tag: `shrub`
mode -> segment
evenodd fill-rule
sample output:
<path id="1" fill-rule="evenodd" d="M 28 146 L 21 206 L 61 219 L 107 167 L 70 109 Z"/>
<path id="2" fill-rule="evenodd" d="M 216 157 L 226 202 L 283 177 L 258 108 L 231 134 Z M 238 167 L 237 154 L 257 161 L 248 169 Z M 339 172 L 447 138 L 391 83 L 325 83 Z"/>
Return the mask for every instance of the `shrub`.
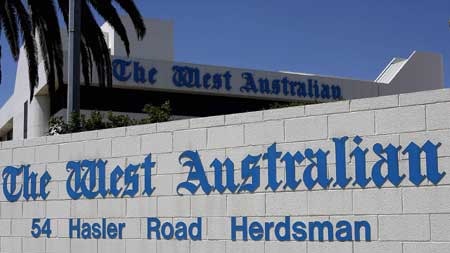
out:
<path id="1" fill-rule="evenodd" d="M 121 115 L 108 112 L 105 122 L 102 112 L 95 111 L 91 112 L 90 116 L 86 117 L 84 114 L 74 113 L 71 114 L 68 124 L 64 121 L 63 117 L 52 117 L 49 121 L 49 135 L 54 135 L 101 129 L 109 128 L 122 127 L 133 125 L 154 123 L 168 121 L 171 116 L 171 109 L 170 102 L 168 100 L 160 106 L 148 105 L 148 104 L 144 106 L 143 111 L 147 114 L 145 118 L 141 120 L 133 120 L 127 115 Z"/>
<path id="2" fill-rule="evenodd" d="M 106 122 L 106 124 L 108 128 L 121 127 L 132 125 L 136 125 L 136 121 L 131 119 L 128 115 L 115 115 L 111 112 L 108 112 L 108 116 L 107 117 L 109 121 L 107 124 Z"/>
<path id="3" fill-rule="evenodd" d="M 160 122 L 164 122 L 169 120 L 171 115 L 171 108 L 170 101 L 166 101 L 166 102 L 161 105 L 162 106 L 157 106 L 146 104 L 143 109 L 143 112 L 147 114 L 147 117 L 140 121 L 144 124 Z"/>
<path id="4" fill-rule="evenodd" d="M 54 135 L 63 134 L 68 132 L 68 127 L 67 123 L 63 120 L 63 117 L 51 117 L 49 121 L 49 135 Z"/>
<path id="5" fill-rule="evenodd" d="M 97 111 L 92 111 L 94 112 L 91 112 L 90 118 L 87 119 L 85 123 L 85 129 L 89 131 L 90 130 L 94 130 L 107 128 L 107 126 L 105 122 L 103 120 L 103 114 Z"/>

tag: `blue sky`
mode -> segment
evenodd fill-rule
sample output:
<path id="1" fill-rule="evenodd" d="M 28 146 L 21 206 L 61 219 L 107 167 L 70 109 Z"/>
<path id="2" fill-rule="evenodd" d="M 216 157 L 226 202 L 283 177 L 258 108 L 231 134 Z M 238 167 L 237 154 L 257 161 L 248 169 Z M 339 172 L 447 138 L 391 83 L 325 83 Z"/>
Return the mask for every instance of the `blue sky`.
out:
<path id="1" fill-rule="evenodd" d="M 436 52 L 443 55 L 446 87 L 450 87 L 450 29 L 448 23 L 450 19 L 450 0 L 423 1 L 419 0 L 341 0 L 229 0 L 225 1 L 203 0 L 182 1 L 160 0 L 135 0 L 144 17 L 174 20 L 175 50 L 175 60 L 189 62 L 268 70 L 285 70 L 348 77 L 367 80 L 375 79 L 392 57 L 407 57 L 415 50 Z M 10 56 L 8 48 L 2 36 L 2 64 L 3 78 L 0 88 L 0 105 L 11 94 L 16 72 L 16 67 Z"/>

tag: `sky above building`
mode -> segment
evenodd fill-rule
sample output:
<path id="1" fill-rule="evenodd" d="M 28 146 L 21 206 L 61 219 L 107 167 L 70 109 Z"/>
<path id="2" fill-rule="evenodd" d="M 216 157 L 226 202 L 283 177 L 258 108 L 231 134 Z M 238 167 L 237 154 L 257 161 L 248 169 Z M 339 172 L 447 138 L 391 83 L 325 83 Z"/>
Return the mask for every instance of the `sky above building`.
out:
<path id="1" fill-rule="evenodd" d="M 189 1 L 153 0 L 135 0 L 144 17 L 172 20 L 174 24 L 175 61 L 279 71 L 288 71 L 345 77 L 373 81 L 393 57 L 407 58 L 414 50 L 435 52 L 443 55 L 446 87 L 450 87 L 450 28 L 448 22 L 450 18 L 450 0 L 383 0 L 371 1 L 349 0 L 340 1 L 330 0 L 234 0 L 223 1 L 203 0 Z M 1 60 L 3 76 L 0 88 L 0 105 L 2 105 L 12 93 L 16 74 L 16 65 L 11 57 L 4 36 L 1 37 L 2 52 Z"/>

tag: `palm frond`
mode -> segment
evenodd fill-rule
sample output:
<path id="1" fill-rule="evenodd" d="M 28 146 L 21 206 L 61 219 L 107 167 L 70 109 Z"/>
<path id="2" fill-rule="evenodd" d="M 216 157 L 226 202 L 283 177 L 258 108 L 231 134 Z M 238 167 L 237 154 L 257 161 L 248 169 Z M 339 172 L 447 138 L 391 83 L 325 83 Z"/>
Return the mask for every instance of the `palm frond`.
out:
<path id="1" fill-rule="evenodd" d="M 39 40 L 47 78 L 47 82 L 51 103 L 51 110 L 53 112 L 55 99 L 54 98 L 56 91 L 56 82 L 63 84 L 63 68 L 64 62 L 63 58 L 62 45 L 59 25 L 55 6 L 53 0 L 28 0 L 32 23 L 34 28 L 37 32 L 40 40 Z"/>
<path id="2" fill-rule="evenodd" d="M 82 71 L 84 80 L 86 85 L 89 86 L 92 82 L 91 77 L 92 79 L 92 64 L 93 66 L 92 59 L 92 54 L 89 49 L 86 45 L 83 39 L 81 40 L 80 49 L 82 65 Z"/>
<path id="3" fill-rule="evenodd" d="M 141 39 L 145 36 L 146 32 L 146 28 L 142 17 L 140 13 L 133 0 L 115 0 L 124 11 L 128 14 L 132 21 L 137 34 L 137 38 Z"/>
<path id="4" fill-rule="evenodd" d="M 130 45 L 126 29 L 123 24 L 117 12 L 117 11 L 111 3 L 111 0 L 91 0 L 89 1 L 96 11 L 110 24 L 119 36 L 124 44 L 127 55 L 131 54 L 130 53 Z"/>
<path id="5" fill-rule="evenodd" d="M 13 57 L 16 62 L 18 60 L 20 51 L 19 32 L 16 15 L 16 11 L 15 10 L 8 1 L 3 1 L 3 4 L 0 4 L 0 18 L 2 22 L 4 28 L 4 32 L 10 48 Z"/>
<path id="6" fill-rule="evenodd" d="M 30 16 L 29 15 L 23 4 L 21 0 L 11 0 L 11 3 L 14 4 L 19 22 L 20 28 L 21 33 L 22 31 L 22 36 L 24 43 L 24 47 L 27 54 L 28 67 L 30 86 L 30 102 L 33 97 L 33 90 L 37 87 L 39 78 L 38 75 L 38 69 L 37 52 L 36 45 L 33 34 L 33 30 Z"/>
<path id="7" fill-rule="evenodd" d="M 105 41 L 102 31 L 98 25 L 89 7 L 85 1 L 82 1 L 81 6 L 82 17 L 81 24 L 81 34 L 82 38 L 85 42 L 86 46 L 90 51 L 97 70 L 98 79 L 100 87 L 112 87 L 112 74 L 111 57 L 109 49 Z"/>

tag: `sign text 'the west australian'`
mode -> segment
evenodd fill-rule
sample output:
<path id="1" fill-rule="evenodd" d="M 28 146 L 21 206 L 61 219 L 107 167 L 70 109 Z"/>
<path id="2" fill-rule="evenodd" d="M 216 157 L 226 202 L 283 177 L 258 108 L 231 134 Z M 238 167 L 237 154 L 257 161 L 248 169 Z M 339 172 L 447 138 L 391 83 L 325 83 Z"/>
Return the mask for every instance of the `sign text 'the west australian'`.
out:
<path id="1" fill-rule="evenodd" d="M 363 138 L 357 136 L 353 138 L 345 137 L 333 138 L 335 162 L 333 176 L 330 176 L 328 163 L 331 151 L 319 148 L 315 150 L 308 148 L 291 152 L 279 152 L 275 143 L 268 147 L 263 154 L 249 154 L 239 162 L 230 159 L 203 161 L 198 151 L 187 150 L 179 154 L 180 172 L 188 172 L 185 179 L 176 186 L 177 195 L 196 194 L 200 193 L 208 195 L 214 192 L 232 194 L 253 193 L 263 186 L 266 191 L 296 191 L 302 184 L 306 190 L 318 189 L 344 189 L 350 185 L 366 189 L 371 183 L 379 189 L 387 184 L 396 187 L 406 180 L 416 186 L 422 185 L 425 180 L 436 186 L 446 174 L 440 171 L 438 164 L 438 150 L 442 143 L 434 143 L 429 140 L 419 145 L 411 141 L 405 148 L 391 144 L 385 145 L 378 143 L 373 145 L 371 150 L 360 146 L 363 142 Z M 129 164 L 125 169 L 119 166 L 106 170 L 107 161 L 101 159 L 74 161 L 69 161 L 66 165 L 67 174 L 66 185 L 66 192 L 70 199 L 120 198 L 142 196 L 152 196 L 157 189 L 152 185 L 152 175 L 155 165 L 149 153 L 141 164 Z M 348 241 L 361 240 L 363 233 L 366 241 L 371 241 L 370 223 L 366 221 L 351 221 L 341 220 L 334 224 L 328 221 L 301 222 L 286 216 L 282 222 L 267 222 L 251 221 L 246 217 L 231 217 L 231 240 L 272 240 L 270 230 L 274 231 L 275 239 L 281 241 L 289 240 L 304 241 L 324 240 L 326 234 L 328 240 Z M 31 169 L 29 164 L 20 167 L 8 166 L 2 170 L 2 183 L 3 193 L 7 201 L 14 202 L 23 199 L 27 201 L 46 200 L 51 193 L 46 189 L 52 178 L 48 170 L 40 175 Z M 198 217 L 195 221 L 188 224 L 182 221 L 176 223 L 162 222 L 157 217 L 147 217 L 147 239 L 168 240 L 174 238 L 180 240 L 202 240 L 202 218 Z M 69 237 L 88 239 L 121 239 L 126 223 L 107 223 L 106 218 L 99 223 L 87 223 L 75 218 L 69 220 Z M 32 231 L 33 236 L 37 237 L 49 230 L 44 230 L 46 226 L 50 227 L 50 219 L 46 221 L 41 229 L 38 225 L 40 219 L 33 219 L 33 227 L 39 230 Z M 369 167 L 366 159 L 370 151 L 379 159 Z M 401 158 L 408 160 L 408 169 L 401 170 L 399 164 Z M 284 180 L 276 173 L 280 163 L 284 170 Z M 213 170 L 213 179 L 207 178 L 206 165 Z M 261 186 L 261 173 L 267 173 L 267 183 Z M 351 151 L 346 149 L 350 141 L 354 147 Z M 267 165 L 267 169 L 261 170 L 263 160 Z M 425 168 L 420 164 L 423 157 L 425 161 Z M 235 175 L 235 170 L 240 172 L 240 177 Z"/>

